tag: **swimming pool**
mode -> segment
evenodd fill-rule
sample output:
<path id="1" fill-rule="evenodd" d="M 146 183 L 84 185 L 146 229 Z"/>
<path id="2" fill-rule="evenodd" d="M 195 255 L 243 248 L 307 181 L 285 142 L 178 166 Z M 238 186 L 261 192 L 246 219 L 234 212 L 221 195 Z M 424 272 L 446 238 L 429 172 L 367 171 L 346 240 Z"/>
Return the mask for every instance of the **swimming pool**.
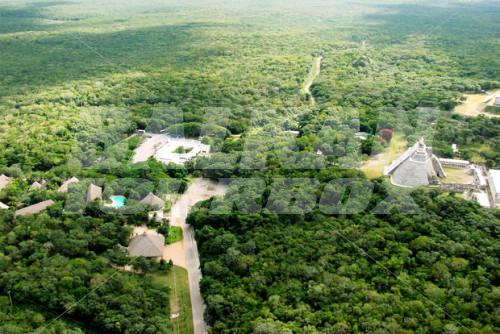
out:
<path id="1" fill-rule="evenodd" d="M 112 203 L 111 207 L 112 206 L 114 208 L 120 208 L 124 206 L 125 204 L 126 199 L 125 197 L 120 195 L 116 195 L 111 197 Z"/>

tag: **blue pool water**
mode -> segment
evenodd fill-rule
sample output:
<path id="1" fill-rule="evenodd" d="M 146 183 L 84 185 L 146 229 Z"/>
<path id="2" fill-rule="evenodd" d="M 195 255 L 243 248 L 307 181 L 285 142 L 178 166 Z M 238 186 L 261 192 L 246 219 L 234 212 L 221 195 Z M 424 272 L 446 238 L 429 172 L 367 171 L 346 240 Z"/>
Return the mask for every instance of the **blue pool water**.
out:
<path id="1" fill-rule="evenodd" d="M 120 208 L 124 206 L 125 204 L 126 199 L 124 196 L 118 195 L 117 196 L 113 196 L 111 197 L 112 203 L 112 207 L 115 208 Z"/>

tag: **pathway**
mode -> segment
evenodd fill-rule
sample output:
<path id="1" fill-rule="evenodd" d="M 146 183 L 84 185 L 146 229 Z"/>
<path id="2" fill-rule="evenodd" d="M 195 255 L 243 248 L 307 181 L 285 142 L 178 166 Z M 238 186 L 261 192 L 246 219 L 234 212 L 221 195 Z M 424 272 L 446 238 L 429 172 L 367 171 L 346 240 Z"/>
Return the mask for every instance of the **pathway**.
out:
<path id="1" fill-rule="evenodd" d="M 315 58 L 313 68 L 310 76 L 305 84 L 304 89 L 305 93 L 309 95 L 310 96 L 310 100 L 312 104 L 315 104 L 315 100 L 313 95 L 311 94 L 310 89 L 310 88 L 316 79 L 320 74 L 321 68 L 321 63 L 323 58 L 324 57 L 320 56 Z"/>
<path id="2" fill-rule="evenodd" d="M 207 334 L 207 327 L 203 317 L 204 311 L 204 303 L 200 293 L 199 282 L 202 276 L 200 268 L 199 256 L 196 241 L 194 237 L 194 229 L 186 223 L 187 216 L 191 208 L 197 203 L 215 196 L 220 196 L 224 195 L 227 189 L 224 185 L 220 185 L 206 179 L 199 178 L 194 180 L 186 191 L 172 206 L 169 219 L 172 226 L 180 226 L 183 230 L 183 242 L 182 247 L 176 246 L 170 248 L 170 250 L 177 253 L 169 255 L 173 260 L 174 264 L 182 266 L 186 268 L 188 272 L 190 294 L 192 307 L 194 328 L 194 334 Z M 182 259 L 182 255 L 178 254 L 179 250 L 184 252 L 184 259 Z"/>
<path id="3" fill-rule="evenodd" d="M 146 161 L 152 156 L 154 156 L 159 148 L 167 144 L 168 141 L 166 137 L 160 134 L 154 134 L 145 137 L 147 138 L 144 141 L 140 146 L 135 149 L 133 157 L 131 162 L 136 163 Z"/>

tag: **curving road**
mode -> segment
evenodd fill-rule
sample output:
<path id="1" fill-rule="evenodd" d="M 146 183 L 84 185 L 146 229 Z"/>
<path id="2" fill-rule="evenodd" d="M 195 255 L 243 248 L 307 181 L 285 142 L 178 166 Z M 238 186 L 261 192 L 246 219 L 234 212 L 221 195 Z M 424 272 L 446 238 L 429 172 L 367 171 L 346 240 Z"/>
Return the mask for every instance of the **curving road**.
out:
<path id="1" fill-rule="evenodd" d="M 185 258 L 185 264 L 188 274 L 194 326 L 194 334 L 207 334 L 207 327 L 203 317 L 205 306 L 200 291 L 199 283 L 202 276 L 200 268 L 199 256 L 196 241 L 194 237 L 194 230 L 190 225 L 186 224 L 186 218 L 191 208 L 197 203 L 215 196 L 221 196 L 226 193 L 227 187 L 221 184 L 218 184 L 206 179 L 199 178 L 194 180 L 183 195 L 173 205 L 170 212 L 170 221 L 171 225 L 181 227 L 183 231 L 183 246 Z"/>

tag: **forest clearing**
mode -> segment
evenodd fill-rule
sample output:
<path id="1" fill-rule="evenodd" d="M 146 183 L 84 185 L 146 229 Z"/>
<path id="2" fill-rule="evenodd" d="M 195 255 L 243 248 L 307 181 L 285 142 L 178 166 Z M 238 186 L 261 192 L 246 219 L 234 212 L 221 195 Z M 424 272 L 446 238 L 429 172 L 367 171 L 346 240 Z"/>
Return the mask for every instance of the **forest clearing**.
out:
<path id="1" fill-rule="evenodd" d="M 366 161 L 362 162 L 361 169 L 369 179 L 372 179 L 383 176 L 385 166 L 387 166 L 404 152 L 407 147 L 407 142 L 401 134 L 395 134 L 390 143 L 388 147 L 383 150 L 383 152 L 369 157 Z"/>
<path id="2" fill-rule="evenodd" d="M 496 95 L 500 94 L 500 89 L 496 90 L 493 90 L 485 93 L 465 94 L 464 93 L 465 101 L 457 105 L 454 110 L 456 112 L 463 115 L 476 117 L 480 115 L 483 115 L 487 117 L 500 117 L 500 115 L 487 112 L 484 110 L 489 106 L 493 106 Z"/>
<path id="3" fill-rule="evenodd" d="M 174 334 L 194 334 L 190 295 L 188 281 L 188 274 L 186 269 L 174 265 L 172 271 L 166 275 L 153 275 L 154 282 L 165 288 L 171 289 L 170 299 L 171 317 L 173 331 Z"/>

